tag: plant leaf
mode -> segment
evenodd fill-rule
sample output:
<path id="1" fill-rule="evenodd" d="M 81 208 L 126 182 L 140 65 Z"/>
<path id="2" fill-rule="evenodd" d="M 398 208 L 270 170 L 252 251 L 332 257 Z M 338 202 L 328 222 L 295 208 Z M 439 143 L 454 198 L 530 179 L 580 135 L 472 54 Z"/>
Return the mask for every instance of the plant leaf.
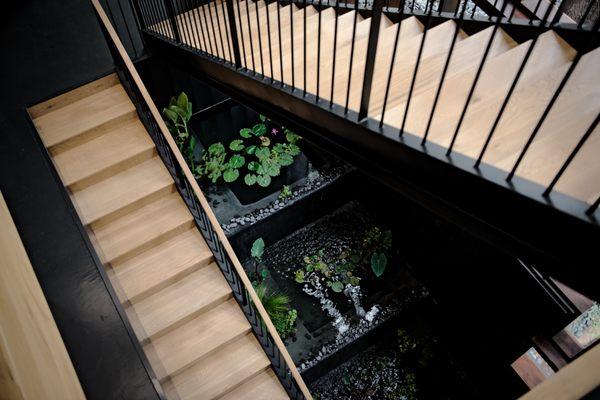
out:
<path id="1" fill-rule="evenodd" d="M 251 186 L 255 184 L 257 179 L 256 175 L 252 174 L 246 174 L 244 178 L 244 182 L 249 186 Z"/>
<path id="2" fill-rule="evenodd" d="M 229 165 L 230 167 L 235 169 L 240 168 L 245 164 L 245 158 L 241 155 L 237 154 L 233 154 L 229 160 Z"/>
<path id="3" fill-rule="evenodd" d="M 260 114 L 259 117 L 259 119 L 263 122 L 265 122 L 267 119 L 264 115 Z"/>
<path id="4" fill-rule="evenodd" d="M 240 135 L 245 138 L 249 138 L 252 137 L 252 130 L 248 128 L 244 128 L 240 130 Z"/>
<path id="5" fill-rule="evenodd" d="M 258 137 L 265 135 L 263 134 L 266 134 L 267 129 L 265 124 L 261 123 L 258 123 L 260 124 L 256 124 L 252 129 L 253 134 Z"/>
<path id="6" fill-rule="evenodd" d="M 257 149 L 255 153 L 256 157 L 261 161 L 266 158 L 269 157 L 270 153 L 270 151 L 269 149 L 265 147 L 260 147 L 262 148 Z"/>
<path id="7" fill-rule="evenodd" d="M 237 169 L 228 169 L 224 171 L 223 175 L 223 179 L 227 182 L 229 183 L 235 181 L 239 176 L 239 170 Z"/>
<path id="8" fill-rule="evenodd" d="M 235 151 L 239 151 L 244 149 L 244 147 L 243 140 L 239 139 L 237 139 L 230 142 L 229 147 L 231 150 Z"/>
<path id="9" fill-rule="evenodd" d="M 261 136 L 260 138 L 261 142 L 261 146 L 267 147 L 268 146 L 271 144 L 271 140 L 267 137 L 265 136 Z"/>
<path id="10" fill-rule="evenodd" d="M 344 288 L 344 284 L 343 283 L 339 281 L 336 281 L 331 284 L 331 286 L 332 290 L 337 293 L 338 293 L 342 292 Z"/>
<path id="11" fill-rule="evenodd" d="M 260 164 L 256 161 L 252 161 L 248 163 L 248 169 L 251 171 L 256 172 L 259 170 Z"/>
<path id="12" fill-rule="evenodd" d="M 377 277 L 379 277 L 384 273 L 387 263 L 387 258 L 385 254 L 376 252 L 372 254 L 370 262 L 371 263 L 371 267 L 374 273 Z"/>
<path id="13" fill-rule="evenodd" d="M 258 147 L 255 145 L 251 145 L 246 148 L 246 153 L 250 155 L 255 154 L 256 151 Z"/>
<path id="14" fill-rule="evenodd" d="M 185 92 L 181 92 L 177 99 L 177 106 L 183 110 L 188 110 L 188 98 Z"/>
<path id="15" fill-rule="evenodd" d="M 278 176 L 280 173 L 280 169 L 279 165 L 273 164 L 269 164 L 265 167 L 264 168 L 266 173 L 272 177 Z"/>
<path id="16" fill-rule="evenodd" d="M 222 143 L 220 141 L 209 146 L 208 150 L 209 154 L 214 155 L 219 155 L 224 153 L 225 151 L 225 149 Z"/>
<path id="17" fill-rule="evenodd" d="M 260 186 L 264 187 L 268 187 L 270 185 L 271 181 L 271 177 L 268 175 L 261 174 L 263 175 L 257 175 L 257 182 Z"/>
<path id="18" fill-rule="evenodd" d="M 164 109 L 163 110 L 163 115 L 165 115 L 168 119 L 172 121 L 172 123 L 176 123 L 176 122 L 178 118 L 178 114 L 175 112 L 167 108 L 166 108 Z"/>
<path id="19" fill-rule="evenodd" d="M 264 240 L 261 238 L 257 238 L 253 243 L 251 249 L 251 256 L 256 259 L 260 259 L 262 256 L 264 252 L 265 244 Z"/>
<path id="20" fill-rule="evenodd" d="M 285 131 L 287 141 L 292 144 L 296 143 L 300 138 L 301 140 L 301 136 L 298 135 L 291 131 L 287 129 Z"/>
<path id="21" fill-rule="evenodd" d="M 294 159 L 290 154 L 284 153 L 279 155 L 279 163 L 283 166 L 288 166 L 294 163 Z"/>

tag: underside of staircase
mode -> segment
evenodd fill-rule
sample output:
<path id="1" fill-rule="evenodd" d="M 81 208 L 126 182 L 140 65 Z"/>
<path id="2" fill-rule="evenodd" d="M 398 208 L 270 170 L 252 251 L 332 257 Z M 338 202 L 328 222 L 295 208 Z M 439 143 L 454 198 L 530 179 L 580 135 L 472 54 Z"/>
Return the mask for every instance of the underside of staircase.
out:
<path id="1" fill-rule="evenodd" d="M 480 161 L 508 174 L 576 55 L 576 51 L 551 29 L 539 36 L 500 119 L 495 121 L 532 41 L 516 42 L 501 27 L 495 31 L 493 25 L 468 36 L 453 19 L 427 27 L 414 16 L 404 17 L 399 26 L 382 14 L 368 110 L 368 116 L 392 129 L 409 133 L 434 144 L 475 161 L 479 158 L 489 133 L 495 131 Z M 224 2 L 220 0 L 199 7 L 180 11 L 173 20 L 163 19 L 148 27 L 149 31 L 173 39 L 175 26 L 181 44 L 232 63 L 234 59 L 230 22 L 234 20 L 242 67 L 259 75 L 316 96 L 321 103 L 359 112 L 371 20 L 351 9 L 337 14 L 334 7 L 323 7 L 320 12 L 313 6 L 299 7 L 295 4 L 266 3 L 243 0 L 234 3 L 232 19 Z M 600 86 L 595 83 L 600 62 L 600 48 L 583 55 L 516 171 L 515 176 L 544 188 L 550 184 L 566 159 L 597 117 L 600 107 Z M 554 187 L 556 191 L 591 206 L 600 196 L 600 159 L 597 155 L 600 148 L 600 128 L 596 128 Z M 465 103 L 492 34 L 493 38 L 467 109 Z M 442 76 L 455 33 L 455 44 L 441 85 Z"/>
<path id="2" fill-rule="evenodd" d="M 256 399 L 257 390 L 271 400 L 289 398 L 271 368 L 270 361 L 252 332 L 251 326 L 232 295 L 232 290 L 215 262 L 214 256 L 196 227 L 192 215 L 176 189 L 174 181 L 158 155 L 156 147 L 138 117 L 135 108 L 116 75 L 112 74 L 30 108 L 29 112 L 41 137 L 101 260 L 147 358 L 168 399 Z"/>

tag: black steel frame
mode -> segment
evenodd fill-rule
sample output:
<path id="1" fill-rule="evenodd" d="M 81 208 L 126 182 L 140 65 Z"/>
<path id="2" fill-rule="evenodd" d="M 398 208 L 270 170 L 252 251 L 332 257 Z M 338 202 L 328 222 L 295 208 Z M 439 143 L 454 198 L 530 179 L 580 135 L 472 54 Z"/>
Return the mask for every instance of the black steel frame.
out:
<path id="1" fill-rule="evenodd" d="M 156 22 L 169 21 L 173 30 L 184 32 L 186 27 L 177 28 L 178 21 L 167 10 L 174 7 L 167 5 L 176 0 L 133 0 L 145 12 L 139 19 L 151 48 L 168 59 L 193 68 L 206 79 L 220 86 L 237 98 L 245 98 L 273 112 L 281 113 L 319 135 L 334 138 L 337 145 L 348 150 L 365 161 L 377 159 L 381 169 L 393 174 L 401 171 L 402 179 L 482 220 L 535 249 L 564 261 L 580 260 L 583 269 L 593 252 L 593 239 L 599 237 L 599 225 L 594 215 L 600 199 L 591 205 L 551 190 L 553 185 L 544 187 L 507 173 L 481 162 L 485 145 L 477 161 L 437 145 L 403 130 L 398 131 L 386 125 L 383 120 L 374 120 L 367 115 L 377 41 L 377 21 L 383 13 L 396 21 L 413 14 L 421 19 L 428 28 L 452 18 L 467 32 L 478 31 L 489 26 L 505 29 L 517 41 L 534 39 L 513 82 L 514 89 L 538 36 L 550 28 L 557 31 L 577 49 L 579 58 L 600 44 L 598 21 L 593 25 L 561 24 L 547 12 L 542 20 L 519 20 L 502 16 L 505 7 L 485 20 L 468 15 L 458 7 L 452 12 L 444 12 L 443 0 L 435 12 L 432 5 L 424 12 L 402 8 L 384 7 L 384 0 L 375 0 L 373 6 L 335 2 L 335 10 L 352 9 L 373 17 L 375 22 L 370 33 L 360 109 L 358 113 L 343 106 L 324 101 L 306 91 L 306 77 L 304 87 L 288 86 L 265 75 L 263 57 L 270 57 L 270 68 L 274 68 L 270 45 L 267 54 L 262 54 L 263 45 L 259 44 L 261 70 L 246 64 L 246 44 L 231 42 L 235 52 L 245 57 L 230 57 L 230 61 L 210 53 L 206 46 L 193 47 L 165 33 Z M 230 37 L 235 37 L 235 25 L 246 26 L 252 36 L 251 24 L 245 25 L 243 11 L 236 22 L 233 14 L 229 16 Z M 578 152 L 595 126 L 593 124 L 566 161 L 563 170 Z M 306 10 L 307 3 L 319 8 L 331 6 L 333 2 L 303 1 L 294 2 Z M 548 222 L 563 229 L 564 235 L 551 234 L 545 227 Z M 223 0 L 229 10 L 240 10 L 240 0 Z M 200 6 L 205 1 L 189 0 L 189 9 Z M 480 62 L 480 71 L 487 59 L 487 51 Z M 466 184 L 472 191 L 455 190 Z M 256 12 L 256 25 L 260 26 L 260 16 Z M 213 30 L 212 43 L 219 41 Z M 504 104 L 509 101 L 512 89 L 506 97 Z M 306 12 L 302 26 L 306 31 Z M 477 77 L 472 84 L 472 92 L 477 84 Z M 488 135 L 488 144 L 493 134 L 493 128 Z M 444 85 L 442 78 L 437 96 Z M 463 116 L 469 106 L 466 101 Z M 355 51 L 353 39 L 351 54 Z M 450 62 L 451 50 L 446 64 Z M 357 22 L 355 18 L 353 36 Z"/>

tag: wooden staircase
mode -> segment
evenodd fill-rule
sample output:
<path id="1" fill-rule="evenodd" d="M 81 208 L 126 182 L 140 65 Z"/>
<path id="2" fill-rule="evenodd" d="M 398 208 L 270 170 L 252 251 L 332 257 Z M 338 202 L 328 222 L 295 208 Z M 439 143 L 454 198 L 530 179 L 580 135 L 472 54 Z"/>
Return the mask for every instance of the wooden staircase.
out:
<path id="1" fill-rule="evenodd" d="M 320 13 L 312 6 L 299 8 L 294 4 L 289 5 L 241 0 L 233 4 L 243 67 L 317 96 L 326 104 L 331 100 L 339 107 L 359 111 L 370 24 L 370 19 L 349 11 L 337 16 L 333 8 L 324 8 Z M 457 24 L 450 20 L 428 29 L 406 118 L 405 114 L 416 63 L 424 34 L 424 26 L 413 16 L 402 21 L 385 113 L 383 108 L 397 27 L 383 14 L 382 19 L 368 114 L 377 121 L 383 118 L 386 125 L 399 130 L 406 119 L 404 131 L 423 138 Z M 540 36 L 482 160 L 486 163 L 508 174 L 575 55 L 575 50 L 551 30 Z M 515 176 L 545 187 L 550 183 L 564 161 L 600 111 L 600 87 L 597 83 L 597 72 L 600 65 L 600 48 L 583 57 L 518 168 Z M 501 29 L 497 30 L 479 80 L 454 144 L 453 151 L 476 161 L 531 42 L 518 43 Z M 427 138 L 428 142 L 447 150 L 457 127 L 470 89 L 494 29 L 490 27 L 471 35 L 459 31 Z M 227 10 L 220 0 L 176 15 L 181 43 L 232 62 Z M 591 205 L 600 195 L 600 157 L 600 128 L 597 128 L 557 184 L 555 190 Z M 149 27 L 155 31 L 172 38 L 172 30 L 167 20 Z M 355 18 L 357 23 L 354 42 L 352 38 Z M 337 43 L 334 47 L 336 17 L 337 21 Z"/>
<path id="2" fill-rule="evenodd" d="M 85 226 L 149 361 L 166 394 L 168 399 L 257 399 L 256 392 L 266 399 L 285 399 L 287 395 L 271 368 L 269 360 L 251 331 L 251 327 L 232 295 L 232 291 L 213 258 L 212 254 L 195 225 L 191 214 L 176 190 L 174 182 L 158 155 L 155 146 L 138 118 L 134 107 L 117 77 L 113 74 L 30 108 L 29 112 Z"/>

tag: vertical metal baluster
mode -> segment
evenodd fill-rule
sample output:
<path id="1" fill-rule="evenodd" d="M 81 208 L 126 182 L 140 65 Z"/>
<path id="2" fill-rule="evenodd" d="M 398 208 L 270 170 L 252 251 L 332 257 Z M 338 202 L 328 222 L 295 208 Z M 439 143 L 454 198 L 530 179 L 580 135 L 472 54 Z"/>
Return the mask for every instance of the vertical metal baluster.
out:
<path id="1" fill-rule="evenodd" d="M 203 51 L 208 54 L 208 45 L 203 27 L 205 26 L 202 22 L 201 15 L 199 10 L 200 6 L 198 6 L 195 0 L 191 0 L 194 8 L 194 21 L 197 28 L 200 32 L 202 43 Z"/>
<path id="2" fill-rule="evenodd" d="M 572 74 L 582 57 L 587 53 L 592 50 L 600 29 L 600 16 L 594 26 L 592 32 L 595 32 L 587 45 L 577 53 L 560 83 L 533 130 L 506 179 L 509 183 L 511 181 L 524 157 L 548 115 Z"/>
<path id="3" fill-rule="evenodd" d="M 464 17 L 466 9 L 466 1 L 465 1 L 461 12 L 458 24 L 457 23 L 448 54 L 437 90 L 428 121 L 424 135 L 422 140 L 421 145 L 425 145 L 436 109 L 443 86 L 446 74 L 450 64 L 451 59 L 458 35 L 462 26 L 464 21 Z"/>
<path id="4" fill-rule="evenodd" d="M 349 109 L 349 100 L 351 87 L 352 77 L 353 60 L 355 47 L 356 32 L 358 13 L 358 0 L 355 0 L 354 6 L 355 16 L 354 14 L 353 26 L 352 39 L 350 57 L 349 68 L 348 79 L 345 104 L 344 113 L 347 114 Z"/>
<path id="5" fill-rule="evenodd" d="M 590 0 L 590 2 L 584 13 L 581 18 L 577 26 L 579 30 L 580 29 L 581 29 L 585 22 L 588 17 L 588 16 L 592 9 L 594 4 L 594 0 Z M 565 1 L 567 0 L 563 0 L 563 4 Z"/>
<path id="6" fill-rule="evenodd" d="M 492 44 L 498 29 L 499 29 L 500 23 L 503 18 L 504 12 L 509 1 L 504 1 L 500 15 L 501 16 L 496 17 L 496 21 L 494 25 L 493 31 L 485 50 L 481 61 L 471 87 L 464 106 L 453 135 L 449 146 L 446 152 L 446 156 L 450 156 L 454 145 L 461 127 L 468 108 L 484 66 Z"/>
<path id="7" fill-rule="evenodd" d="M 293 18 L 294 2 L 290 2 L 290 22 L 291 56 L 291 73 L 292 91 L 296 90 L 295 89 L 295 66 L 294 51 L 295 45 L 294 41 Z"/>
<path id="8" fill-rule="evenodd" d="M 204 23 L 207 35 L 210 52 L 212 56 L 217 56 L 218 51 L 216 48 L 216 40 L 214 41 L 215 45 L 215 49 L 213 49 L 213 40 L 210 35 L 210 30 L 208 24 L 208 19 L 206 15 L 206 9 L 208 6 L 208 2 L 205 2 L 203 5 L 201 0 L 201 6 L 202 14 L 204 18 Z M 213 35 L 214 33 L 214 28 L 213 30 Z M 212 22 L 211 20 L 211 24 L 212 26 Z M 210 9 L 209 12 L 210 14 Z"/>
<path id="9" fill-rule="evenodd" d="M 539 37 L 539 35 L 534 37 L 528 49 L 510 88 L 496 117 L 477 160 L 474 165 L 475 168 L 478 168 L 496 129 L 515 89 L 532 52 Z M 541 23 L 541 26 L 545 26 L 555 1 L 551 0 L 547 10 Z"/>
<path id="10" fill-rule="evenodd" d="M 125 25 L 126 31 L 130 42 L 134 53 L 134 60 L 137 59 L 137 50 L 130 31 L 129 25 L 126 20 L 125 18 L 125 14 L 122 7 L 121 2 L 121 0 L 117 0 L 118 7 L 120 11 L 123 21 Z"/>
<path id="11" fill-rule="evenodd" d="M 188 21 L 184 12 L 185 1 L 182 0 L 178 3 L 174 0 L 176 7 L 176 11 L 179 10 L 180 12 L 178 15 L 180 23 L 183 27 L 182 32 L 186 38 L 185 41 L 188 46 L 193 48 L 194 46 L 193 36 L 191 31 L 190 24 L 191 21 Z"/>
<path id="12" fill-rule="evenodd" d="M 154 1 L 150 0 L 148 0 L 147 4 L 146 2 L 148 8 L 148 12 L 151 18 L 152 24 L 154 27 L 153 31 L 158 34 L 163 34 L 161 27 L 159 14 L 158 15 Z"/>
<path id="13" fill-rule="evenodd" d="M 600 121 L 600 112 L 579 141 L 567 159 L 544 192 L 543 196 L 547 197 L 551 192 L 556 184 L 575 157 L 598 125 Z"/>
<path id="14" fill-rule="evenodd" d="M 173 0 L 165 0 L 164 4 L 166 8 L 166 12 L 170 21 L 171 21 L 171 28 L 172 26 L 174 40 L 178 43 L 181 43 L 181 40 L 180 33 L 173 4 Z"/>
<path id="15" fill-rule="evenodd" d="M 363 77 L 363 84 L 361 92 L 360 104 L 358 118 L 359 122 L 365 120 L 368 116 L 368 109 L 370 100 L 376 56 L 378 45 L 378 41 L 380 33 L 381 22 L 383 11 L 383 0 L 374 0 L 372 4 L 372 12 L 371 23 L 365 58 L 366 59 Z"/>
<path id="16" fill-rule="evenodd" d="M 568 0 L 563 0 L 558 7 L 556 12 L 552 20 L 551 25 L 554 25 L 558 23 L 564 12 L 564 9 Z"/>
<path id="17" fill-rule="evenodd" d="M 534 7 L 533 13 L 536 17 L 537 15 L 537 13 L 541 4 L 542 0 L 538 0 L 538 4 L 537 2 L 535 9 Z M 533 17 L 531 18 L 529 23 L 532 24 L 533 18 Z"/>
<path id="18" fill-rule="evenodd" d="M 331 86 L 330 99 L 330 103 L 329 107 L 331 108 L 333 107 L 334 97 L 335 70 L 336 66 L 336 58 L 337 43 L 338 29 L 339 7 L 339 0 L 336 0 L 335 10 L 335 17 L 334 36 L 332 60 L 332 71 Z"/>
<path id="19" fill-rule="evenodd" d="M 240 0 L 236 0 L 237 14 L 238 18 L 239 32 L 239 36 L 241 39 L 243 58 L 243 67 L 248 70 L 247 61 L 246 49 L 245 45 L 244 32 L 242 22 L 242 18 L 240 6 Z"/>
<path id="20" fill-rule="evenodd" d="M 279 0 L 274 0 L 278 3 L 276 4 L 277 10 L 277 14 L 278 36 L 279 47 L 280 69 L 280 78 L 281 86 L 285 85 L 284 84 L 283 65 L 283 52 L 282 45 L 281 32 L 281 28 L 280 7 Z M 289 6 L 290 7 L 292 7 L 291 2 Z"/>
<path id="21" fill-rule="evenodd" d="M 168 18 L 165 11 L 163 7 L 164 6 L 162 1 L 159 1 L 158 4 L 153 0 L 153 8 L 155 13 L 157 17 L 157 22 L 156 24 L 158 32 L 168 39 L 175 41 L 173 35 L 171 34 L 172 30 L 169 26 Z"/>
<path id="22" fill-rule="evenodd" d="M 511 13 L 508 19 L 508 22 L 511 23 L 514 16 L 515 12 L 517 8 L 517 7 L 513 5 L 513 7 L 511 11 Z"/>
<path id="23" fill-rule="evenodd" d="M 397 51 L 399 45 L 399 41 L 401 30 L 401 26 L 404 14 L 405 0 L 401 0 L 398 8 L 399 12 L 399 19 L 397 25 L 395 37 L 394 42 L 394 48 L 392 53 L 392 57 L 390 65 L 384 98 L 381 117 L 379 124 L 380 129 L 383 127 L 388 98 L 390 89 Z"/>
<path id="24" fill-rule="evenodd" d="M 195 16 L 195 7 L 193 1 L 189 0 L 186 0 L 187 15 L 190 22 L 191 28 L 192 33 L 194 38 L 195 48 L 202 51 L 202 45 L 200 35 L 198 29 L 197 22 Z"/>
<path id="25" fill-rule="evenodd" d="M 261 65 L 261 74 L 263 78 L 265 77 L 264 70 L 264 65 L 262 47 L 262 41 L 261 36 L 262 38 L 261 27 L 259 17 L 258 0 L 255 3 L 256 17 L 258 34 L 259 46 L 259 50 Z M 268 7 L 267 9 L 267 15 L 268 13 Z"/>
<path id="26" fill-rule="evenodd" d="M 136 19 L 138 22 L 138 24 L 140 35 L 139 35 L 143 42 L 143 36 L 141 33 L 142 31 L 147 29 L 149 25 L 149 20 L 148 15 L 144 6 L 145 1 L 137 0 L 129 0 L 130 7 L 133 11 L 135 9 L 134 15 L 137 15 Z"/>
<path id="27" fill-rule="evenodd" d="M 226 35 L 226 40 L 229 53 L 229 60 L 232 64 L 236 64 L 235 49 L 233 49 L 233 39 L 230 34 L 235 28 L 231 26 L 230 22 L 231 22 L 230 16 L 225 7 L 226 4 L 229 4 L 228 0 L 222 0 L 221 3 L 221 9 L 223 13 L 224 28 Z M 240 67 L 237 64 L 236 67 Z M 239 59 L 239 53 L 238 56 Z"/>
<path id="28" fill-rule="evenodd" d="M 316 97 L 316 101 L 318 104 L 319 100 L 319 96 L 320 76 L 320 66 L 321 44 L 321 24 L 322 4 L 322 0 L 319 0 L 318 28 L 317 49 L 317 76 Z"/>
<path id="29" fill-rule="evenodd" d="M 591 216 L 592 215 L 593 215 L 600 205 L 600 196 L 599 196 L 590 207 L 586 210 L 586 214 Z"/>
<path id="30" fill-rule="evenodd" d="M 215 12 L 215 16 L 217 23 L 217 29 L 220 43 L 222 52 L 222 54 L 221 58 L 226 61 L 226 54 L 225 49 L 222 32 L 221 24 L 219 16 L 219 12 L 217 4 L 217 0 L 211 3 L 213 3 Z"/>
<path id="31" fill-rule="evenodd" d="M 239 39 L 237 29 L 237 25 L 235 19 L 235 11 L 233 2 L 237 0 L 225 0 L 227 9 L 227 20 L 229 29 L 228 32 L 228 42 L 230 46 L 230 53 L 231 61 L 237 70 L 242 67 L 242 65 L 239 44 Z"/>
<path id="32" fill-rule="evenodd" d="M 303 39 L 303 96 L 306 96 L 307 92 L 306 88 L 307 76 L 307 67 L 306 63 L 307 51 L 307 37 L 306 39 L 307 27 L 306 23 L 307 17 L 306 9 L 307 7 L 307 0 L 304 0 L 304 4 L 303 27 L 304 32 Z"/>
<path id="33" fill-rule="evenodd" d="M 221 53 L 217 40 L 217 35 L 215 30 L 214 21 L 212 14 L 212 11 L 210 5 L 212 1 L 213 0 L 208 0 L 206 4 L 207 11 L 210 21 L 213 36 L 215 51 L 214 57 L 221 58 Z"/>
<path id="34" fill-rule="evenodd" d="M 271 31 L 270 26 L 270 15 L 269 4 L 267 0 L 264 0 L 266 5 L 267 30 L 268 48 L 269 52 L 270 78 L 271 83 L 273 83 L 274 79 L 273 63 L 272 50 Z"/>
<path id="35" fill-rule="evenodd" d="M 471 19 L 475 18 L 474 17 L 474 15 L 477 9 L 477 5 L 475 4 L 472 10 L 471 15 Z"/>
<path id="36" fill-rule="evenodd" d="M 429 9 L 428 16 L 425 29 L 423 33 L 421 42 L 417 56 L 414 71 L 409 90 L 406 104 L 401 127 L 399 131 L 400 138 L 403 134 L 408 114 L 416 80 L 418 73 L 422 55 L 428 31 L 430 29 L 432 17 L 433 9 L 433 0 Z M 429 2 L 426 4 L 429 5 Z"/>
<path id="37" fill-rule="evenodd" d="M 253 41 L 252 32 L 251 21 L 249 11 L 251 5 L 250 4 L 250 0 L 245 0 L 246 2 L 246 7 L 247 27 L 249 35 L 250 50 L 252 65 L 252 69 L 255 76 L 257 72 L 257 69 L 255 63 L 254 52 Z"/>

